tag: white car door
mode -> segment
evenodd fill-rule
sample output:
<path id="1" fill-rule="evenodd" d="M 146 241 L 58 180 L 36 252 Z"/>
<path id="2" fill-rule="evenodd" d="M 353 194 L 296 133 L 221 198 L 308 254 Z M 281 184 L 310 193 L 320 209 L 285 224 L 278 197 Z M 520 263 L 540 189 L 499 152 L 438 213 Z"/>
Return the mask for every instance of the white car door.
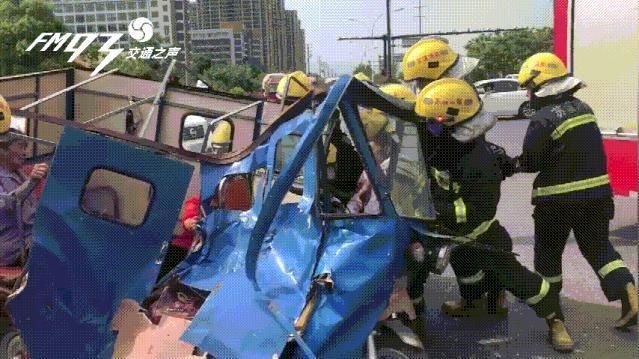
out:
<path id="1" fill-rule="evenodd" d="M 526 96 L 526 92 L 518 89 L 518 85 L 516 81 L 508 80 L 499 80 L 492 83 L 493 92 L 487 95 L 487 100 L 490 104 L 489 108 L 499 117 L 513 117 L 518 115 L 521 105 L 528 100 Z"/>

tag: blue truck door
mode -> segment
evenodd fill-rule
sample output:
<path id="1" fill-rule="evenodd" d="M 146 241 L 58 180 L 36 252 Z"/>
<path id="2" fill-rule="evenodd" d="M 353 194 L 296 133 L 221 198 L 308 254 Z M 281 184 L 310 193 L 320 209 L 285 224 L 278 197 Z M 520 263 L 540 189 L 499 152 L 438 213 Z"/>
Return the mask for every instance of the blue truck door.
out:
<path id="1" fill-rule="evenodd" d="M 115 336 L 111 328 L 111 321 L 122 300 L 126 298 L 140 302 L 150 291 L 158 272 L 162 245 L 171 237 L 193 170 L 192 166 L 156 152 L 115 139 L 73 128 L 66 128 L 56 151 L 48 181 L 39 205 L 33 230 L 33 242 L 27 267 L 26 284 L 9 303 L 9 309 L 32 358 L 95 358 L 110 357 Z M 96 183 L 99 193 L 93 192 L 92 183 Z"/>

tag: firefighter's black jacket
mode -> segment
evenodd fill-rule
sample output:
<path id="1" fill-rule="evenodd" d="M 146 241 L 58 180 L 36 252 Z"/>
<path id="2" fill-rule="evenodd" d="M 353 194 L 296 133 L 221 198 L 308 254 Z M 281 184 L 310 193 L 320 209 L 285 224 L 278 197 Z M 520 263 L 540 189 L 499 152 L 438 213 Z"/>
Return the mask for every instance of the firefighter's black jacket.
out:
<path id="1" fill-rule="evenodd" d="M 524 172 L 539 172 L 533 184 L 533 204 L 552 201 L 569 202 L 613 196 L 607 175 L 606 159 L 603 147 L 602 136 L 596 123 L 593 112 L 589 106 L 575 97 L 570 92 L 562 95 L 535 99 L 537 112 L 531 119 L 524 142 L 522 154 L 518 160 Z"/>
<path id="2" fill-rule="evenodd" d="M 500 197 L 500 187 L 503 176 L 494 149 L 496 147 L 481 137 L 468 143 L 462 143 L 457 141 L 449 135 L 437 137 L 430 137 L 427 152 L 427 162 L 433 200 L 438 213 L 437 220 L 457 235 L 466 235 L 472 232 L 484 223 L 491 221 L 495 216 Z"/>

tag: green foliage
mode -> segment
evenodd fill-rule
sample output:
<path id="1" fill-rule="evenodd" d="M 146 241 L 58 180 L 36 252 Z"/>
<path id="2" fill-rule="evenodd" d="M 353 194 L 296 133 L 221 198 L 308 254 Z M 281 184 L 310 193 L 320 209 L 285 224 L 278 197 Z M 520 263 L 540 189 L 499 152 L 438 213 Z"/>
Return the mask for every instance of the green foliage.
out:
<path id="1" fill-rule="evenodd" d="M 25 51 L 41 32 L 67 32 L 63 23 L 54 16 L 52 7 L 40 0 L 23 0 L 17 7 L 12 0 L 0 0 L 0 76 L 41 71 L 65 67 L 70 65 L 67 61 L 71 53 L 47 51 L 43 52 L 39 51 L 42 46 L 38 46 L 29 52 Z"/>
<path id="2" fill-rule="evenodd" d="M 245 95 L 245 91 L 240 87 L 235 87 L 231 89 L 228 92 L 235 95 Z"/>
<path id="3" fill-rule="evenodd" d="M 252 92 L 261 90 L 261 82 L 264 76 L 259 70 L 248 65 L 228 65 L 212 64 L 200 75 L 204 81 L 211 85 L 213 90 L 224 91 L 228 92 L 237 88 L 241 89 L 245 92 Z"/>
<path id="4" fill-rule="evenodd" d="M 355 67 L 353 71 L 353 74 L 356 74 L 361 72 L 365 74 L 370 77 L 372 72 L 372 68 L 370 64 L 367 64 L 361 63 Z"/>
<path id="5" fill-rule="evenodd" d="M 468 56 L 478 58 L 480 61 L 478 66 L 470 75 L 472 81 L 480 80 L 492 77 L 502 77 L 508 74 L 518 73 L 521 65 L 529 56 L 539 52 L 553 52 L 553 30 L 548 27 L 540 29 L 528 29 L 517 31 L 510 31 L 487 35 L 483 34 L 469 41 L 465 47 Z"/>

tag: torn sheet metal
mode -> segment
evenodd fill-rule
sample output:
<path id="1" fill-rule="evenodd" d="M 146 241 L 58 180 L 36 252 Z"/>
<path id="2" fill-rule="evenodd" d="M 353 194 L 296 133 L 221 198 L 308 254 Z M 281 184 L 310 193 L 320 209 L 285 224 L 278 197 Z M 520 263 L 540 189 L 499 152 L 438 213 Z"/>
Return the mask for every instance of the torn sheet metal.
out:
<path id="1" fill-rule="evenodd" d="M 403 253 L 409 242 L 410 229 L 395 213 L 387 195 L 381 196 L 384 215 L 374 217 L 321 221 L 313 205 L 281 204 L 303 164 L 313 157 L 316 143 L 332 114 L 349 89 L 350 78 L 342 77 L 335 85 L 302 135 L 291 157 L 273 184 L 258 212 L 257 222 L 250 229 L 237 221 L 218 228 L 222 231 L 207 239 L 222 251 L 215 250 L 209 255 L 227 257 L 222 266 L 213 269 L 229 272 L 213 274 L 206 284 L 211 293 L 182 339 L 218 357 L 267 358 L 279 355 L 294 332 L 293 325 L 304 306 L 312 278 L 329 273 L 335 288 L 321 288 L 318 303 L 302 338 L 297 343 L 299 357 L 356 357 L 387 304 L 395 281 L 403 268 Z M 344 114 L 358 143 L 358 149 L 367 165 L 376 166 L 358 117 L 348 109 Z M 305 176 L 305 186 L 318 180 L 315 172 Z M 275 142 L 271 141 L 268 146 L 267 162 L 273 158 Z M 371 171 L 374 184 L 381 184 L 379 170 Z M 309 197 L 304 203 L 312 203 L 316 198 Z M 240 257 L 244 252 L 245 260 Z"/>
<path id="2" fill-rule="evenodd" d="M 66 128 L 56 151 L 48 181 L 40 202 L 33 231 L 34 239 L 27 268 L 29 275 L 26 287 L 9 304 L 10 311 L 33 358 L 105 358 L 111 356 L 115 337 L 111 329 L 111 321 L 122 300 L 126 298 L 141 301 L 149 292 L 159 269 L 157 261 L 163 242 L 170 238 L 192 173 L 192 166 L 126 143 L 73 128 Z M 125 226 L 87 214 L 80 207 L 82 192 L 89 177 L 95 168 L 103 168 L 137 178 L 152 184 L 153 196 L 143 224 L 137 227 Z"/>
<path id="3" fill-rule="evenodd" d="M 322 291 L 319 302 L 304 335 L 305 341 L 318 357 L 361 357 L 361 350 L 366 339 L 386 307 L 396 279 L 403 268 L 404 251 L 410 240 L 409 228 L 398 218 L 380 217 L 339 220 L 331 221 L 324 250 L 315 274 L 330 273 L 334 283 L 332 292 Z"/>
<path id="4" fill-rule="evenodd" d="M 250 358 L 269 357 L 282 351 L 293 329 L 293 322 L 304 306 L 309 289 L 321 234 L 321 226 L 312 205 L 316 187 L 314 181 L 305 181 L 304 193 L 300 202 L 283 205 L 278 208 L 272 231 L 268 233 L 260 259 L 257 276 L 265 286 L 263 292 L 256 292 L 252 283 L 245 276 L 246 253 L 255 222 L 247 219 L 261 214 L 263 194 L 257 194 L 253 208 L 246 212 L 215 211 L 206 218 L 207 242 L 200 255 L 187 259 L 193 263 L 180 274 L 181 282 L 212 292 L 181 339 L 221 357 L 241 357 Z M 275 153 L 274 149 L 281 138 L 293 132 L 303 132 L 312 119 L 312 115 L 307 113 L 283 125 L 274 132 L 266 147 L 266 162 L 252 161 L 251 171 L 264 166 L 272 173 Z M 314 155 L 307 158 L 305 166 L 306 173 L 314 178 L 316 163 Z M 217 178 L 222 178 L 211 169 L 208 173 Z"/>

